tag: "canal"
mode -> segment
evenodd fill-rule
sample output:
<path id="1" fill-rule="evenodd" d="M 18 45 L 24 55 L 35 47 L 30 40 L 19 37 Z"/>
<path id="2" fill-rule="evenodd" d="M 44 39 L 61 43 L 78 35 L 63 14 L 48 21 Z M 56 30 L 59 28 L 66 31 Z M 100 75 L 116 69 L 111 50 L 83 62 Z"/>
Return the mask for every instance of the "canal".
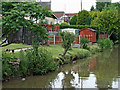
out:
<path id="1" fill-rule="evenodd" d="M 92 56 L 93 57 L 87 57 L 89 58 L 82 59 L 75 61 L 71 64 L 69 64 L 62 66 L 59 68 L 54 72 L 48 73 L 47 75 L 39 76 L 31 76 L 27 77 L 24 81 L 20 79 L 8 81 L 3 83 L 3 88 L 111 88 L 118 88 L 118 82 L 120 79 L 120 74 L 118 74 L 118 54 L 118 47 L 116 46 L 112 49 L 108 49 L 103 52 L 98 53 Z"/>

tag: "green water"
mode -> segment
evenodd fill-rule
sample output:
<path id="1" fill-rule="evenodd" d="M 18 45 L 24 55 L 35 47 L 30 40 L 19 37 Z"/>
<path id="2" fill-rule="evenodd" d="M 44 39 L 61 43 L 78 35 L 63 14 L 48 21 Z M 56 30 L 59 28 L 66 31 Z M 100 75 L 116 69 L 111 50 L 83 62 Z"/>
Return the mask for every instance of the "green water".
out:
<path id="1" fill-rule="evenodd" d="M 98 53 L 92 57 L 75 61 L 71 64 L 64 65 L 54 72 L 48 73 L 47 75 L 39 76 L 33 76 L 27 77 L 25 81 L 20 80 L 22 79 L 16 80 L 12 80 L 8 82 L 4 82 L 3 84 L 3 88 L 118 88 L 118 80 L 120 80 L 120 73 L 118 76 L 118 47 L 114 47 L 113 49 L 109 49 L 104 51 L 105 52 L 99 53 Z"/>

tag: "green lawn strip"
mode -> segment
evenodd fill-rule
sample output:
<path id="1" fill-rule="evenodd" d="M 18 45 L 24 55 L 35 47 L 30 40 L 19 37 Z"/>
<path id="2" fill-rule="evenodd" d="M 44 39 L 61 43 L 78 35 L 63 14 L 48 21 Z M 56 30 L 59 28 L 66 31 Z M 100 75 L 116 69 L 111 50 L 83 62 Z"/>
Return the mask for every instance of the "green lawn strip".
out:
<path id="1" fill-rule="evenodd" d="M 12 44 L 2 47 L 2 50 L 5 51 L 7 49 L 11 49 L 9 50 L 14 49 L 19 49 L 26 48 L 30 48 L 31 46 L 31 45 L 19 44 L 12 43 Z"/>
<path id="2" fill-rule="evenodd" d="M 59 54 L 63 54 L 64 50 L 64 47 L 63 49 L 61 45 L 51 45 L 47 47 L 44 47 L 52 54 L 53 58 L 55 58 L 59 56 Z"/>
<path id="3" fill-rule="evenodd" d="M 64 48 L 60 45 L 51 45 L 49 46 L 41 46 L 48 50 L 48 52 L 50 52 L 54 59 L 55 58 L 61 56 L 58 54 L 63 54 L 64 50 Z M 73 57 L 77 56 L 79 58 L 83 58 L 87 56 L 90 56 L 91 52 L 90 54 L 90 51 L 84 49 L 78 48 L 73 48 L 70 50 L 68 50 L 68 54 L 69 52 Z M 2 48 L 4 52 L 6 49 L 17 49 L 26 48 L 30 48 L 31 46 L 31 45 L 17 44 L 10 44 L 10 45 L 3 47 Z M 11 56 L 16 58 L 19 57 L 20 53 L 21 52 L 14 52 L 16 53 L 8 54 Z"/>

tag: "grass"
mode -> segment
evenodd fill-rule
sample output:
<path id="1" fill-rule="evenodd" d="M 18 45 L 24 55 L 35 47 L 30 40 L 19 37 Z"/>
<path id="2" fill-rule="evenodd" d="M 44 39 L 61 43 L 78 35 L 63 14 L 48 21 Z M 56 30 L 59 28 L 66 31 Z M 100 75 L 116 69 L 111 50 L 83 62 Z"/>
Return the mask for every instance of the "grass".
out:
<path id="1" fill-rule="evenodd" d="M 41 46 L 43 47 L 49 51 L 53 57 L 54 58 L 59 57 L 59 54 L 63 54 L 64 50 L 64 48 L 60 45 L 52 45 L 48 46 Z M 90 52 L 91 52 L 93 51 L 84 50 L 86 49 L 76 48 L 72 48 L 72 49 L 67 51 L 73 56 L 79 56 L 80 57 L 89 56 Z M 14 43 L 9 45 L 1 48 L 3 49 L 1 50 L 5 51 L 7 49 L 18 49 L 25 48 L 29 48 L 32 46 L 30 45 L 20 44 L 16 44 Z M 20 52 L 17 52 L 15 53 L 14 54 L 15 57 L 19 57 Z M 97 46 L 92 46 L 95 48 L 97 48 Z"/>
<path id="2" fill-rule="evenodd" d="M 26 48 L 30 48 L 32 46 L 30 45 L 20 44 L 16 44 L 15 43 L 2 47 L 2 50 L 5 51 L 7 49 L 19 49 Z"/>
<path id="3" fill-rule="evenodd" d="M 47 47 L 44 47 L 52 54 L 53 58 L 60 56 L 59 55 L 59 54 L 63 54 L 64 50 L 64 47 L 63 49 L 61 45 L 51 45 Z"/>

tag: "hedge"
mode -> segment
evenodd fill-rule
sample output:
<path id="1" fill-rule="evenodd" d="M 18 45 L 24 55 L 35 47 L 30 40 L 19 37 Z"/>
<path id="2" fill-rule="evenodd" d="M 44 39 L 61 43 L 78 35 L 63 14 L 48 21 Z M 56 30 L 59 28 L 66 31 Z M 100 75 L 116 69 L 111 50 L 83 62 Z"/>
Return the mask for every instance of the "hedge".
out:
<path id="1" fill-rule="evenodd" d="M 60 25 L 60 29 L 69 28 L 81 29 L 86 28 L 98 29 L 98 26 L 94 25 Z"/>

